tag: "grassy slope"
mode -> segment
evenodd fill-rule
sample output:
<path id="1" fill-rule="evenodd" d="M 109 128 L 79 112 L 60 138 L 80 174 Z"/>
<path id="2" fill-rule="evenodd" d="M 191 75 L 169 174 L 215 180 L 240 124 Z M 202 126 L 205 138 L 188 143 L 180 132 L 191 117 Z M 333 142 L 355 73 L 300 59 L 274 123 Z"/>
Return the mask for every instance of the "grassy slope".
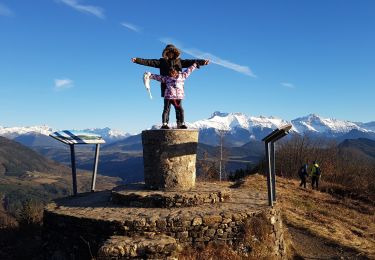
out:
<path id="1" fill-rule="evenodd" d="M 71 193 L 72 182 L 70 174 L 58 174 L 35 172 L 28 172 L 20 176 L 0 176 L 0 193 L 5 194 L 13 193 L 26 194 L 32 198 L 39 199 L 42 201 L 47 201 L 53 198 L 70 195 Z M 79 172 L 77 175 L 78 192 L 85 192 L 90 190 L 91 180 L 91 173 L 87 172 Z M 114 187 L 119 180 L 120 179 L 116 178 L 98 175 L 96 183 L 96 190 L 110 189 Z"/>
<path id="2" fill-rule="evenodd" d="M 349 199 L 337 198 L 329 194 L 309 189 L 304 189 L 299 187 L 299 182 L 295 180 L 288 180 L 281 178 L 277 178 L 277 189 L 278 203 L 282 204 L 283 218 L 291 233 L 292 237 L 306 240 L 308 241 L 293 241 L 296 246 L 294 246 L 297 254 L 306 258 L 313 257 L 329 258 L 333 257 L 329 247 L 337 248 L 333 253 L 345 257 L 359 257 L 375 259 L 375 206 L 360 201 Z M 259 175 L 254 175 L 245 180 L 242 186 L 261 191 L 266 194 L 266 181 L 264 177 Z M 298 244 L 312 245 L 317 242 L 317 246 L 309 248 L 305 246 L 299 248 Z M 297 232 L 303 232 L 302 236 L 297 234 Z"/>

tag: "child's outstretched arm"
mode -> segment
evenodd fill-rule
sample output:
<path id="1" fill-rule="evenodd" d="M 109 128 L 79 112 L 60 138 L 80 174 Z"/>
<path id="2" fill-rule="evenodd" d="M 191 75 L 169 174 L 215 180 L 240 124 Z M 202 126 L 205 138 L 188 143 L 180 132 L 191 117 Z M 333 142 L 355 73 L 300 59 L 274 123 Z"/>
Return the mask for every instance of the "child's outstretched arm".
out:
<path id="1" fill-rule="evenodd" d="M 134 63 L 136 63 L 142 65 L 158 68 L 160 68 L 160 60 L 158 59 L 147 59 L 137 58 L 133 58 L 130 60 Z"/>
<path id="2" fill-rule="evenodd" d="M 191 73 L 197 68 L 197 64 L 195 62 L 193 65 L 189 67 L 185 70 L 184 71 L 182 74 L 182 77 L 185 79 L 190 76 Z"/>
<path id="3" fill-rule="evenodd" d="M 151 74 L 150 77 L 150 79 L 153 79 L 163 83 L 167 83 L 166 82 L 167 77 L 155 74 Z"/>
<path id="4" fill-rule="evenodd" d="M 209 60 L 197 59 L 183 59 L 185 60 L 181 60 L 181 64 L 182 68 L 186 68 L 189 67 L 195 63 L 200 66 L 208 65 L 209 64 Z"/>

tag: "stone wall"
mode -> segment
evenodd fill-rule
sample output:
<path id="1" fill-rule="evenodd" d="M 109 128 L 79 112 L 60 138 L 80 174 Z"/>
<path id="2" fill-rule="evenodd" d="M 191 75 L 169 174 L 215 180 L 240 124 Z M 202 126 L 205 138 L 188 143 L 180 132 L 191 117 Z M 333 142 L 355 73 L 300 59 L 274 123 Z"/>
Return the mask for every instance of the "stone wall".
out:
<path id="1" fill-rule="evenodd" d="M 283 234 L 283 228 L 279 209 L 263 208 L 262 210 L 251 213 L 233 213 L 209 214 L 202 216 L 191 216 L 184 214 L 159 218 L 147 216 L 121 222 L 108 218 L 107 220 L 55 214 L 45 210 L 44 221 L 44 238 L 46 242 L 46 249 L 47 258 L 58 257 L 65 259 L 84 259 L 96 256 L 98 251 L 112 235 L 129 237 L 150 236 L 163 234 L 173 238 L 182 246 L 202 246 L 212 241 L 225 242 L 245 256 L 257 253 L 259 257 L 266 257 L 273 256 L 279 258 L 285 258 L 285 250 Z"/>

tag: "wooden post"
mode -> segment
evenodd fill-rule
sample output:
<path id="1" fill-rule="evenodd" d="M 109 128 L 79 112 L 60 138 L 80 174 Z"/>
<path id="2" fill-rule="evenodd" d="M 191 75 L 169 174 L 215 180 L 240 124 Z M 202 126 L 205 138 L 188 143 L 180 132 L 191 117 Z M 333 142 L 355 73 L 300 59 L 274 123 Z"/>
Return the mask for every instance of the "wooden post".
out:
<path id="1" fill-rule="evenodd" d="M 76 166 L 75 153 L 74 144 L 70 144 L 71 158 L 72 175 L 73 191 L 73 195 L 76 196 L 77 194 L 77 183 L 76 170 Z"/>
<path id="2" fill-rule="evenodd" d="M 95 190 L 96 177 L 97 173 L 98 163 L 99 154 L 100 144 L 96 144 L 95 156 L 93 170 L 92 180 L 91 191 L 94 192 Z"/>

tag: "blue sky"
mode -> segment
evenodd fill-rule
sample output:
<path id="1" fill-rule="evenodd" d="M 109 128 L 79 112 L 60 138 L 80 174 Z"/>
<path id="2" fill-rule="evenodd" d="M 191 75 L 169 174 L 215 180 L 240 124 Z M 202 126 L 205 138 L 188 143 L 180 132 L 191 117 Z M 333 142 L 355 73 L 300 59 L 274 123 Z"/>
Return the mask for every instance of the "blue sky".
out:
<path id="1" fill-rule="evenodd" d="M 149 99 L 142 83 L 142 76 L 145 71 L 159 73 L 157 69 L 130 63 L 132 57 L 159 58 L 167 42 L 175 44 L 183 51 L 182 58 L 207 57 L 211 59 L 211 64 L 195 71 L 185 83 L 186 98 L 184 102 L 186 121 L 191 122 L 209 117 L 211 113 L 217 110 L 224 112 L 242 112 L 249 115 L 274 116 L 289 120 L 312 113 L 325 117 L 364 122 L 375 121 L 375 1 L 323 0 L 195 1 L 151 1 L 143 0 L 131 1 L 109 0 L 0 0 L 0 126 L 25 126 L 46 124 L 54 128 L 64 129 L 108 126 L 128 132 L 137 132 L 160 122 L 163 102 L 159 95 L 160 91 L 158 82 L 151 82 L 151 89 L 154 99 Z M 170 115 L 174 122 L 174 110 Z"/>

